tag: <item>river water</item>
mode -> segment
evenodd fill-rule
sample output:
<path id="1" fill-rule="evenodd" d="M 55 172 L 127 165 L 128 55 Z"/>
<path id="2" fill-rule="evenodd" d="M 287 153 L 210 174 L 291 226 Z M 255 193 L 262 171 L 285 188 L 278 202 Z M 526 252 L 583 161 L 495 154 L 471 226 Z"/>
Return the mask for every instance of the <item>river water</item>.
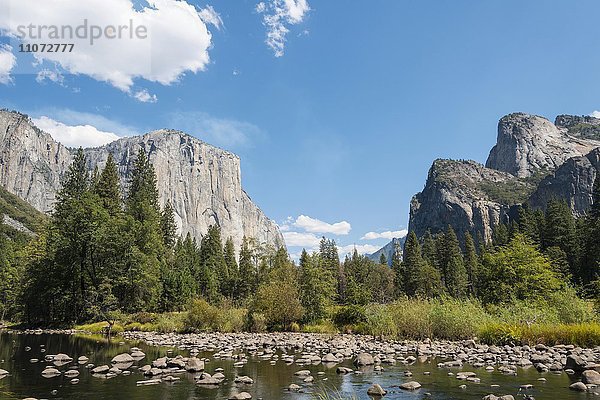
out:
<path id="1" fill-rule="evenodd" d="M 175 383 L 163 383 L 151 386 L 139 386 L 137 382 L 146 378 L 133 367 L 131 376 L 119 376 L 109 379 L 93 377 L 85 365 L 80 365 L 76 362 L 60 367 L 61 371 L 76 367 L 80 372 L 79 383 L 74 385 L 67 377 L 43 378 L 41 372 L 48 363 L 43 360 L 47 354 L 65 353 L 76 359 L 83 355 L 89 358 L 89 362 L 98 365 L 108 364 L 115 355 L 129 351 L 130 347 L 136 346 L 146 353 L 146 358 L 136 363 L 141 366 L 163 356 L 190 355 L 176 349 L 152 347 L 139 343 L 113 341 L 109 343 L 104 338 L 57 334 L 21 335 L 0 332 L 0 368 L 9 371 L 10 375 L 0 379 L 0 400 L 21 400 L 28 397 L 59 400 L 167 400 L 226 399 L 234 392 L 247 391 L 256 399 L 274 400 L 283 399 L 312 399 L 313 393 L 325 390 L 336 390 L 349 398 L 370 399 L 365 392 L 371 384 L 378 383 L 389 392 L 384 399 L 480 399 L 489 393 L 514 395 L 516 399 L 523 398 L 524 393 L 531 395 L 537 400 L 587 399 L 589 394 L 570 391 L 568 387 L 573 378 L 565 374 L 539 373 L 533 368 L 519 369 L 517 376 L 508 376 L 496 371 L 491 372 L 466 366 L 453 369 L 437 368 L 438 359 L 409 365 L 384 366 L 384 372 L 374 372 L 371 367 L 360 374 L 337 375 L 335 367 L 328 367 L 322 364 L 309 366 L 287 365 L 281 360 L 275 364 L 250 356 L 247 364 L 240 368 L 233 367 L 234 360 L 213 360 L 210 353 L 200 353 L 197 357 L 206 357 L 212 360 L 206 364 L 206 372 L 213 373 L 216 368 L 222 368 L 227 379 L 219 388 L 210 389 L 195 385 L 192 374 L 176 375 L 182 379 Z M 482 382 L 472 383 L 459 380 L 448 372 L 475 371 Z M 312 384 L 305 384 L 293 374 L 300 369 L 310 369 L 316 381 Z M 417 380 L 423 387 L 413 393 L 399 390 L 398 385 L 409 380 Z M 239 387 L 232 382 L 235 375 L 247 375 L 254 379 L 254 385 Z M 304 393 L 288 392 L 287 388 L 292 382 L 301 385 Z M 518 389 L 522 384 L 531 384 L 535 387 L 522 392 Z M 403 373 L 409 369 L 413 374 L 412 378 L 406 378 Z M 341 365 L 353 368 L 348 360 Z M 547 378 L 545 383 L 537 380 L 541 377 Z M 36 364 L 30 359 L 40 359 Z M 463 384 L 467 385 L 466 389 L 459 388 Z"/>

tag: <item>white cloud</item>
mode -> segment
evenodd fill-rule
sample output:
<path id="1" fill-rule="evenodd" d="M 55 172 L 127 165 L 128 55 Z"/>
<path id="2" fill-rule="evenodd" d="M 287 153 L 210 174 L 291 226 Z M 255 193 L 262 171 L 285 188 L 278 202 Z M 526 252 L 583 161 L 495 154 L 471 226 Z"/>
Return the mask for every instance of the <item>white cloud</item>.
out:
<path id="1" fill-rule="evenodd" d="M 46 60 L 60 65 L 66 72 L 85 75 L 97 80 L 106 82 L 129 93 L 135 79 L 140 78 L 166 85 L 176 82 L 187 72 L 195 73 L 204 70 L 210 61 L 208 51 L 211 45 L 212 37 L 206 25 L 215 23 L 216 13 L 211 9 L 199 10 L 184 0 L 146 0 L 145 7 L 136 9 L 132 0 L 41 1 L 35 0 L 10 1 L 8 11 L 0 13 L 0 30 L 13 38 L 20 37 L 19 26 L 27 27 L 31 24 L 38 27 L 57 26 L 59 33 L 66 27 L 74 32 L 87 20 L 89 33 L 93 24 L 105 31 L 107 27 L 118 27 L 114 30 L 108 29 L 110 38 L 105 36 L 96 40 L 91 45 L 90 34 L 84 39 L 51 36 L 52 29 L 43 30 L 39 36 L 38 29 L 22 40 L 26 43 L 74 43 L 73 52 L 40 52 L 33 54 L 39 67 Z M 121 30 L 122 38 L 114 38 L 115 32 Z M 131 35 L 132 27 L 139 35 Z"/>
<path id="2" fill-rule="evenodd" d="M 343 257 L 348 254 L 352 254 L 355 248 L 359 254 L 371 254 L 379 250 L 381 246 L 377 246 L 369 244 L 359 244 L 357 245 L 352 245 L 342 246 L 338 247 L 338 252 L 341 257 Z"/>
<path id="3" fill-rule="evenodd" d="M 16 58 L 12 52 L 12 47 L 8 45 L 0 45 L 0 84 L 8 84 L 12 83 L 12 78 L 10 74 L 12 70 L 16 65 Z"/>
<path id="4" fill-rule="evenodd" d="M 389 239 L 390 240 L 396 238 L 403 238 L 408 234 L 408 230 L 402 229 L 403 230 L 395 231 L 373 232 L 369 232 L 364 235 L 361 239 L 362 240 Z"/>
<path id="5" fill-rule="evenodd" d="M 300 215 L 292 224 L 294 226 L 302 229 L 308 232 L 317 233 L 329 233 L 337 235 L 346 235 L 350 232 L 351 228 L 351 224 L 346 221 L 337 222 L 332 224 L 304 215 Z"/>
<path id="6" fill-rule="evenodd" d="M 203 9 L 199 12 L 200 17 L 205 23 L 213 25 L 215 28 L 219 29 L 223 26 L 223 22 L 220 15 L 216 12 L 212 6 L 208 5 Z"/>
<path id="7" fill-rule="evenodd" d="M 133 94 L 133 97 L 137 100 L 144 103 L 155 103 L 159 100 L 155 94 L 151 94 L 145 89 L 138 91 Z"/>
<path id="8" fill-rule="evenodd" d="M 265 41 L 268 47 L 272 49 L 276 57 L 280 57 L 284 55 L 286 37 L 289 32 L 288 25 L 296 25 L 302 22 L 309 11 L 310 7 L 307 0 L 269 0 L 258 3 L 255 9 L 258 13 L 263 14 L 263 24 L 267 29 L 267 37 Z"/>
<path id="9" fill-rule="evenodd" d="M 114 120 L 109 119 L 99 114 L 75 111 L 70 109 L 56 108 L 49 107 L 28 112 L 29 115 L 36 116 L 49 116 L 53 119 L 61 122 L 67 125 L 90 125 L 102 131 L 112 132 L 119 136 L 132 136 L 136 135 L 145 130 L 134 128 L 134 127 L 122 124 Z M 145 129 L 147 131 L 151 129 Z"/>
<path id="10" fill-rule="evenodd" d="M 589 115 L 596 118 L 600 118 L 600 111 L 594 111 Z"/>
<path id="11" fill-rule="evenodd" d="M 36 80 L 38 83 L 42 83 L 46 80 L 48 80 L 61 85 L 64 85 L 64 76 L 58 71 L 44 68 L 38 72 L 36 76 Z"/>
<path id="12" fill-rule="evenodd" d="M 47 132 L 57 141 L 68 147 L 95 147 L 104 145 L 120 138 L 115 133 L 102 131 L 90 125 L 82 125 L 70 126 L 45 116 L 38 118 L 33 118 L 32 121 L 37 127 Z"/>
<path id="13" fill-rule="evenodd" d="M 296 247 L 302 247 L 310 249 L 313 249 L 319 246 L 320 238 L 315 235 L 311 233 L 294 232 L 290 231 L 285 231 L 281 234 L 283 234 L 287 246 Z"/>
<path id="14" fill-rule="evenodd" d="M 174 112 L 169 115 L 169 126 L 193 135 L 210 144 L 230 149 L 230 148 L 251 146 L 255 140 L 261 140 L 264 136 L 262 130 L 252 123 L 226 118 L 215 117 L 204 112 Z"/>

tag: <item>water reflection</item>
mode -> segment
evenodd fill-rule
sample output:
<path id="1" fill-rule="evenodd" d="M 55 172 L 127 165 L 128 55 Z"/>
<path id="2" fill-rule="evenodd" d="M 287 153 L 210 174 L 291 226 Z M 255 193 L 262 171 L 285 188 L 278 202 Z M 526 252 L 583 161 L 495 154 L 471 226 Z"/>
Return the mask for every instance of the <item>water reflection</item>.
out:
<path id="1" fill-rule="evenodd" d="M 125 343 L 92 336 L 48 335 L 17 335 L 0 332 L 0 369 L 7 370 L 9 375 L 0 375 L 0 400 L 20 400 L 27 397 L 62 400 L 175 400 L 224 399 L 241 390 L 251 393 L 254 399 L 261 398 L 267 400 L 310 399 L 312 392 L 325 389 L 334 390 L 348 396 L 355 395 L 360 399 L 369 399 L 365 392 L 371 384 L 378 383 L 388 391 L 387 399 L 480 399 L 489 393 L 518 395 L 520 385 L 532 383 L 535 387 L 527 391 L 538 400 L 579 399 L 585 396 L 568 390 L 569 378 L 566 374 L 539 373 L 532 368 L 519 370 L 517 376 L 508 376 L 501 373 L 469 368 L 439 369 L 436 364 L 440 360 L 420 359 L 413 365 L 384 366 L 384 372 L 375 372 L 372 367 L 361 369 L 360 373 L 336 374 L 337 365 L 317 362 L 302 366 L 286 362 L 280 350 L 276 361 L 249 355 L 247 363 L 238 363 L 237 359 L 213 359 L 211 353 L 198 353 L 199 358 L 209 358 L 205 369 L 210 375 L 221 370 L 227 379 L 220 385 L 197 385 L 194 380 L 195 375 L 187 373 L 173 375 L 173 380 L 155 385 L 140 384 L 147 379 L 138 369 L 160 357 L 181 355 L 188 357 L 188 353 L 173 349 L 150 347 L 140 343 Z M 111 361 L 117 355 L 131 352 L 133 346 L 146 357 L 135 356 L 133 361 L 120 364 L 119 368 L 130 372 L 107 379 L 107 374 L 93 375 L 89 364 L 112 366 Z M 475 371 L 481 380 L 478 384 L 457 379 L 448 373 L 462 371 Z M 419 381 L 424 387 L 414 393 L 401 391 L 397 385 L 410 380 Z M 307 383 L 293 373 L 303 369 L 310 370 L 315 382 Z M 251 385 L 233 383 L 235 376 L 248 376 L 255 382 Z M 301 387 L 301 393 L 286 390 L 292 383 Z M 41 374 L 50 368 L 54 369 L 61 374 Z M 71 360 L 48 356 L 66 354 Z M 349 360 L 341 365 L 353 368 Z M 411 371 L 412 377 L 405 376 L 405 371 Z M 546 377 L 546 382 L 537 381 L 541 377 Z M 492 383 L 500 387 L 491 388 Z"/>

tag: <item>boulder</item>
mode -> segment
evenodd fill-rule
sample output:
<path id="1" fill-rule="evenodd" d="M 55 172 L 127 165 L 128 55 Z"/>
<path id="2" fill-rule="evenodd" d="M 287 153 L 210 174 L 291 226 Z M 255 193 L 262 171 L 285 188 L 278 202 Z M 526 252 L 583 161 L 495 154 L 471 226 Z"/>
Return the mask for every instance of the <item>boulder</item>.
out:
<path id="1" fill-rule="evenodd" d="M 373 365 L 375 362 L 373 356 L 367 353 L 362 353 L 358 354 L 354 361 L 354 364 L 358 366 L 364 366 Z"/>
<path id="2" fill-rule="evenodd" d="M 204 371 L 205 367 L 205 362 L 195 357 L 190 357 L 187 361 L 185 365 L 185 369 L 189 372 L 200 372 Z"/>
<path id="3" fill-rule="evenodd" d="M 600 385 L 600 373 L 594 370 L 587 370 L 582 373 L 582 379 L 583 383 L 588 384 Z"/>
<path id="4" fill-rule="evenodd" d="M 422 385 L 418 382 L 414 381 L 411 381 L 401 384 L 399 387 L 404 390 L 415 390 L 420 388 L 421 386 Z"/>
<path id="5" fill-rule="evenodd" d="M 111 360 L 112 365 L 113 364 L 123 364 L 132 363 L 136 360 L 129 354 L 125 353 L 117 355 Z"/>
<path id="6" fill-rule="evenodd" d="M 373 384 L 372 386 L 368 388 L 367 393 L 368 395 L 373 396 L 381 397 L 386 395 L 387 392 L 378 384 Z"/>

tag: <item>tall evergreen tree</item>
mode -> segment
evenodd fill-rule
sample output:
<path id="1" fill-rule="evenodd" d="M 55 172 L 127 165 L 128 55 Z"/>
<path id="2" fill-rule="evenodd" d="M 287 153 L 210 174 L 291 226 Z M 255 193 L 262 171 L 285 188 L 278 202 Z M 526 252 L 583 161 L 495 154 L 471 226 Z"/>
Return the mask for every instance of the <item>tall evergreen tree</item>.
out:
<path id="1" fill-rule="evenodd" d="M 422 257 L 420 244 L 415 233 L 412 230 L 408 235 L 404 249 L 404 255 L 402 265 L 402 269 L 399 274 L 396 275 L 397 281 L 396 286 L 399 291 L 413 297 L 418 293 L 420 279 L 425 263 Z"/>
<path id="2" fill-rule="evenodd" d="M 237 289 L 238 283 L 240 279 L 239 272 L 239 267 L 236 259 L 235 252 L 235 247 L 232 238 L 228 237 L 224 247 L 224 258 L 228 274 L 228 281 L 222 285 L 223 287 L 222 293 L 226 296 L 232 298 Z"/>
<path id="3" fill-rule="evenodd" d="M 387 259 L 384 253 L 383 252 L 380 254 L 379 263 L 382 265 L 387 265 L 388 263 Z"/>
<path id="4" fill-rule="evenodd" d="M 221 239 L 220 228 L 215 225 L 211 225 L 208 230 L 207 234 L 203 237 L 200 247 L 200 274 L 197 279 L 199 283 L 202 294 L 209 302 L 213 303 L 217 302 L 219 298 L 219 294 L 222 294 L 229 279 L 229 274 L 225 260 L 223 250 Z"/>
<path id="5" fill-rule="evenodd" d="M 95 193 L 100 197 L 103 207 L 113 216 L 114 216 L 122 212 L 122 198 L 119 175 L 118 174 L 117 166 L 111 153 L 109 153 L 106 164 L 94 185 L 93 185 Z"/>
<path id="6" fill-rule="evenodd" d="M 471 235 L 468 231 L 465 235 L 465 253 L 464 262 L 467 274 L 468 282 L 468 293 L 471 295 L 475 295 L 477 291 L 478 285 L 477 279 L 479 275 L 480 271 L 479 262 L 479 258 L 476 251 L 475 244 Z"/>
<path id="7" fill-rule="evenodd" d="M 468 282 L 467 272 L 465 267 L 463 258 L 458 239 L 452 227 L 449 226 L 445 235 L 444 234 L 445 255 L 443 269 L 443 273 L 445 280 L 445 285 L 449 294 L 455 297 L 462 297 L 466 295 Z"/>
<path id="8" fill-rule="evenodd" d="M 172 249 L 175 244 L 176 240 L 177 230 L 177 226 L 175 220 L 175 213 L 170 200 L 167 200 L 161 214 L 160 226 L 163 242 L 166 248 Z"/>
<path id="9" fill-rule="evenodd" d="M 240 300 L 249 298 L 256 288 L 257 276 L 257 269 L 254 262 L 254 258 L 248 239 L 244 236 L 239 256 L 239 277 L 237 285 L 237 292 L 235 297 Z"/>

